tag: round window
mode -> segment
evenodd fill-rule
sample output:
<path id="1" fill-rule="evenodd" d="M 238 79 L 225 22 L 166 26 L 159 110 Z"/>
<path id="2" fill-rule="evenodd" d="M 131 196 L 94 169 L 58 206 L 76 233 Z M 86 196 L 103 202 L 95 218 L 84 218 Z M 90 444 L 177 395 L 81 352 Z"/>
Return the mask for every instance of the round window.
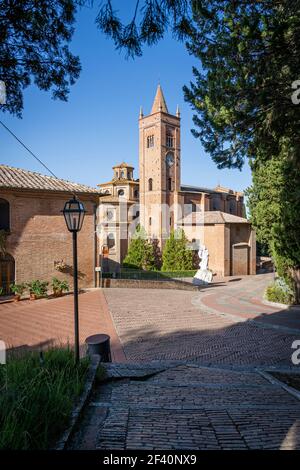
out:
<path id="1" fill-rule="evenodd" d="M 124 196 L 125 193 L 123 189 L 120 189 L 118 192 L 118 196 Z"/>

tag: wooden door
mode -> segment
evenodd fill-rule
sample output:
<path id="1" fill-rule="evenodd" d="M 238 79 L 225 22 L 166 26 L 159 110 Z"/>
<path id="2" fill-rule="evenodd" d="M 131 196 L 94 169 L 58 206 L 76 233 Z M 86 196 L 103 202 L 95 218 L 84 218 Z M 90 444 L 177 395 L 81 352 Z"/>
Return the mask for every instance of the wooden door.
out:
<path id="1" fill-rule="evenodd" d="M 9 294 L 10 292 L 10 284 L 14 283 L 15 281 L 15 263 L 14 259 L 11 255 L 7 254 L 0 256 L 0 288 L 4 289 L 4 294 Z"/>

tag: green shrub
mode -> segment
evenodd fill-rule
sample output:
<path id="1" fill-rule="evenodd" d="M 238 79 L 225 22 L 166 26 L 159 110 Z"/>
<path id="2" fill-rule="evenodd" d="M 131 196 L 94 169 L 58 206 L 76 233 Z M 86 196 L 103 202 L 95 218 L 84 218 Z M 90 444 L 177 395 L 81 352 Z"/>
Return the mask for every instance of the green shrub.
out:
<path id="1" fill-rule="evenodd" d="M 46 295 L 47 293 L 47 288 L 49 283 L 46 281 L 34 280 L 27 284 L 30 294 L 34 294 L 37 297 L 42 297 Z"/>
<path id="2" fill-rule="evenodd" d="M 284 304 L 288 304 L 286 305 L 293 304 L 295 301 L 295 296 L 293 291 L 290 287 L 284 280 L 280 278 L 280 279 L 277 280 L 272 284 L 268 286 L 265 292 L 265 297 L 268 301 L 281 303 Z"/>
<path id="3" fill-rule="evenodd" d="M 163 260 L 162 271 L 190 271 L 194 269 L 193 251 L 188 248 L 188 241 L 183 230 L 179 229 L 171 232 L 170 237 L 166 242 L 163 252 L 162 258 Z"/>
<path id="4" fill-rule="evenodd" d="M 12 292 L 17 295 L 21 295 L 25 292 L 26 288 L 27 287 L 25 283 L 20 283 L 22 284 L 11 284 L 10 287 L 11 292 Z"/>
<path id="5" fill-rule="evenodd" d="M 74 364 L 74 356 L 72 351 L 68 349 L 53 349 L 45 352 L 42 364 L 38 353 L 27 353 L 22 357 L 9 358 L 6 365 L 0 365 L 0 449 L 47 449 L 53 444 L 63 430 L 67 427 L 75 399 L 79 396 L 83 389 L 85 377 L 89 363 L 87 359 L 82 360 L 78 367 Z"/>
<path id="6" fill-rule="evenodd" d="M 67 281 L 66 280 L 62 280 L 62 281 L 55 277 L 53 277 L 51 282 L 51 286 L 53 290 L 54 294 L 59 294 L 63 292 L 68 292 L 69 290 L 69 285 Z"/>
<path id="7" fill-rule="evenodd" d="M 123 262 L 123 266 L 126 268 L 139 270 L 140 269 L 148 271 L 152 271 L 158 269 L 161 263 L 160 257 L 160 253 L 158 245 L 156 241 L 149 241 L 145 231 L 142 227 L 138 226 L 134 235 L 129 245 L 127 254 Z"/>
<path id="8" fill-rule="evenodd" d="M 0 287 L 0 296 L 4 296 L 5 295 L 5 291 L 3 287 Z"/>

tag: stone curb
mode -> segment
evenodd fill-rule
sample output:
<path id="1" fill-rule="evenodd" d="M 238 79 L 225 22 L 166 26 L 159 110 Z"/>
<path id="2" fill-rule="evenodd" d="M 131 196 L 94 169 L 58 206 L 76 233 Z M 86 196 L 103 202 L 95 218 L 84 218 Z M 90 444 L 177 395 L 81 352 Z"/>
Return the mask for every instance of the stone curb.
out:
<path id="1" fill-rule="evenodd" d="M 285 310 L 291 309 L 300 310 L 300 305 L 286 304 L 279 303 L 270 301 L 264 298 L 262 299 L 262 303 L 268 306 L 269 306 L 282 309 Z"/>
<path id="2" fill-rule="evenodd" d="M 82 393 L 77 404 L 73 410 L 70 419 L 70 423 L 67 429 L 63 432 L 62 436 L 58 439 L 55 445 L 51 450 L 64 450 L 69 440 L 78 421 L 87 402 L 89 398 L 95 382 L 96 374 L 99 365 L 101 361 L 101 357 L 97 355 L 93 355 L 91 359 L 91 364 L 90 364 L 83 392 Z"/>
<path id="3" fill-rule="evenodd" d="M 280 387 L 286 391 L 288 393 L 293 396 L 300 401 L 300 392 L 295 389 L 294 388 L 287 385 L 269 373 L 268 372 L 267 370 L 263 370 L 257 369 L 258 374 L 260 375 L 271 383 L 271 384 L 276 385 Z"/>

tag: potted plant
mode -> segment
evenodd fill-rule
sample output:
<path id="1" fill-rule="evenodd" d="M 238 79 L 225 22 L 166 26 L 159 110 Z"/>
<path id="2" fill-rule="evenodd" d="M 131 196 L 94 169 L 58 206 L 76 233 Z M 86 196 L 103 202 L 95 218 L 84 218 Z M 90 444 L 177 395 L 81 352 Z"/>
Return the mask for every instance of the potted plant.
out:
<path id="1" fill-rule="evenodd" d="M 52 280 L 51 284 L 53 291 L 54 296 L 57 297 L 58 297 L 62 296 L 63 292 L 68 292 L 69 290 L 69 285 L 67 281 L 66 280 L 62 280 L 62 281 L 55 277 L 53 277 Z"/>
<path id="2" fill-rule="evenodd" d="M 47 288 L 49 283 L 46 281 L 34 280 L 27 284 L 29 291 L 30 296 L 30 300 L 35 300 L 39 298 L 43 297 L 47 295 Z"/>
<path id="3" fill-rule="evenodd" d="M 5 292 L 4 288 L 2 287 L 0 287 L 0 296 L 4 296 Z"/>
<path id="4" fill-rule="evenodd" d="M 22 284 L 12 284 L 10 285 L 10 289 L 15 295 L 14 299 L 15 301 L 19 301 L 21 297 L 26 289 L 26 284 L 24 283 L 20 283 Z"/>

